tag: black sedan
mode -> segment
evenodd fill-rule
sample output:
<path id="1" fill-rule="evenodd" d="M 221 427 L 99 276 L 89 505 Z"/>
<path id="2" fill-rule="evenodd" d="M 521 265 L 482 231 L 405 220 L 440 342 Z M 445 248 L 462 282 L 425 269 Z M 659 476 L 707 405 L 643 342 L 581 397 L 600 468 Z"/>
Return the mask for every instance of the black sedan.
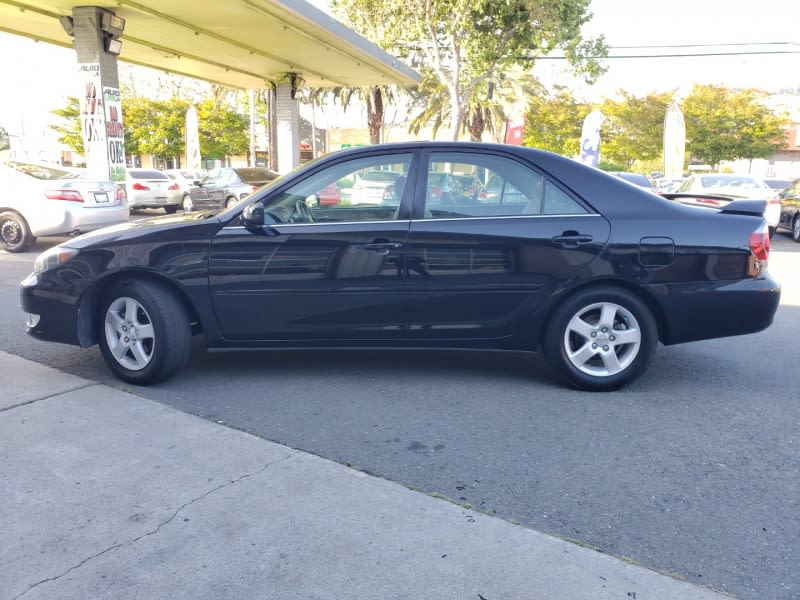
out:
<path id="1" fill-rule="evenodd" d="M 778 227 L 787 229 L 791 233 L 792 239 L 796 242 L 800 242 L 800 179 L 796 179 L 788 184 L 779 194 L 781 207 L 780 221 Z"/>
<path id="2" fill-rule="evenodd" d="M 354 149 L 319 158 L 227 210 L 136 221 L 72 239 L 41 254 L 21 289 L 21 305 L 28 316 L 26 330 L 36 338 L 88 347 L 98 343 L 109 368 L 124 381 L 146 385 L 169 377 L 187 362 L 192 334 L 203 332 L 208 349 L 335 347 L 479 348 L 489 350 L 542 351 L 557 374 L 574 387 L 590 390 L 612 390 L 639 377 L 652 360 L 658 341 L 667 344 L 757 332 L 771 325 L 781 290 L 767 272 L 769 241 L 763 201 L 740 200 L 713 210 L 681 205 L 561 156 L 528 148 L 468 143 L 411 143 Z M 450 205 L 437 202 L 427 178 L 441 172 L 471 174 L 480 182 L 503 180 L 500 193 Z M 399 172 L 395 193 L 379 204 L 349 204 L 347 185 L 374 170 Z M 324 206 L 318 194 L 332 184 L 343 190 L 340 204 Z"/>
<path id="3" fill-rule="evenodd" d="M 255 168 L 223 168 L 215 170 L 202 180 L 194 181 L 194 187 L 187 190 L 182 199 L 182 207 L 185 212 L 229 207 L 248 196 L 279 177 L 278 173 L 265 168 L 253 167 Z"/>

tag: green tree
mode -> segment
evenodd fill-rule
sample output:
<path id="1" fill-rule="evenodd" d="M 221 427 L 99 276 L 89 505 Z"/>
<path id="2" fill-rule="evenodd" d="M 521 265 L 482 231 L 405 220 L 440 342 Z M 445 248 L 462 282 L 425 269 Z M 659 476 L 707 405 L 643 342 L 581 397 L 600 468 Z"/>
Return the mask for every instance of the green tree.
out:
<path id="1" fill-rule="evenodd" d="M 61 123 L 50 125 L 50 128 L 58 133 L 58 141 L 77 153 L 84 154 L 83 134 L 81 130 L 80 115 L 80 107 L 78 97 L 68 97 L 66 106 L 53 110 L 52 113 L 61 118 Z"/>
<path id="2" fill-rule="evenodd" d="M 188 101 L 175 98 L 161 101 L 142 97 L 123 98 L 122 106 L 126 153 L 135 156 L 151 155 L 166 158 L 180 158 L 185 149 L 185 115 L 189 105 Z"/>
<path id="3" fill-rule="evenodd" d="M 557 153 L 566 156 L 574 156 L 579 155 L 582 125 L 591 108 L 588 104 L 577 102 L 568 88 L 557 86 L 552 94 L 545 93 L 541 95 L 530 98 L 526 121 L 524 145 L 535 147 Z"/>
<path id="4" fill-rule="evenodd" d="M 214 98 L 207 98 L 197 105 L 201 156 L 211 158 L 220 158 L 246 154 L 249 147 L 249 116 L 232 109 L 229 105 Z"/>
<path id="5" fill-rule="evenodd" d="M 601 153 L 604 159 L 625 164 L 629 171 L 635 160 L 648 160 L 656 158 L 663 153 L 663 128 L 666 111 L 672 98 L 671 93 L 651 94 L 640 98 L 620 90 L 621 100 L 606 99 L 599 108 L 606 118 L 602 126 L 601 145 Z"/>
<path id="6" fill-rule="evenodd" d="M 538 57 L 559 49 L 571 65 L 590 80 L 603 72 L 597 59 L 604 56 L 607 50 L 602 38 L 584 40 L 580 28 L 592 17 L 588 10 L 589 0 L 401 0 L 334 0 L 333 8 L 342 19 L 371 40 L 388 49 L 423 54 L 424 63 L 446 88 L 449 112 L 431 111 L 432 119 L 449 120 L 453 139 L 458 138 L 474 97 L 484 84 L 513 65 L 523 63 L 529 66 Z"/>
<path id="7" fill-rule="evenodd" d="M 785 146 L 784 127 L 790 123 L 787 116 L 776 114 L 763 104 L 764 93 L 752 89 L 735 90 L 713 85 L 696 85 L 682 104 L 686 120 L 687 148 L 692 159 L 716 166 L 723 160 L 766 158 Z"/>
<path id="8" fill-rule="evenodd" d="M 492 80 L 483 82 L 472 97 L 464 117 L 463 130 L 469 133 L 471 141 L 481 141 L 485 130 L 496 137 L 503 131 L 508 113 L 512 110 L 527 104 L 528 99 L 543 92 L 543 87 L 523 69 L 511 67 L 508 72 L 496 75 Z M 450 121 L 450 106 L 447 88 L 430 69 L 424 69 L 422 83 L 410 91 L 412 105 L 418 107 L 409 124 L 409 132 L 416 134 L 423 128 L 430 124 L 434 138 L 442 126 Z"/>

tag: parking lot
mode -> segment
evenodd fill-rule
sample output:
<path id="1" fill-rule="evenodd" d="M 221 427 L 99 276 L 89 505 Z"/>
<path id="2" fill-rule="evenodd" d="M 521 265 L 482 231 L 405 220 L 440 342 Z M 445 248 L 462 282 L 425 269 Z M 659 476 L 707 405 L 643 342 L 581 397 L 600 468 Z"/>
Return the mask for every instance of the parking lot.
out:
<path id="1" fill-rule="evenodd" d="M 166 383 L 148 388 L 123 387 L 140 395 L 184 410 L 480 510 L 743 598 L 791 599 L 800 596 L 796 566 L 800 561 L 800 454 L 797 433 L 800 420 L 796 386 L 797 340 L 800 335 L 800 246 L 781 233 L 773 241 L 770 270 L 784 286 L 781 305 L 773 327 L 756 335 L 659 348 L 652 366 L 634 385 L 609 395 L 577 392 L 562 388 L 539 357 L 503 353 L 315 351 L 206 354 L 196 347 L 187 368 Z M 98 350 L 39 343 L 23 334 L 23 316 L 17 306 L 17 285 L 28 273 L 35 255 L 58 240 L 41 240 L 31 252 L 19 255 L 0 254 L 0 317 L 5 332 L 0 349 L 109 385 L 124 387 L 109 375 Z"/>

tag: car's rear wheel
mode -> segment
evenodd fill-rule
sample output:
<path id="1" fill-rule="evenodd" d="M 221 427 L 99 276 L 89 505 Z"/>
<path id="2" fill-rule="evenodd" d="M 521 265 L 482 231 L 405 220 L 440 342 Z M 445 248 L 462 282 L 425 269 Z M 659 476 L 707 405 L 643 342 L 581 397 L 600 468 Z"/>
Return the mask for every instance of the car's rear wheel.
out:
<path id="1" fill-rule="evenodd" d="M 237 199 L 236 198 L 231 196 L 227 198 L 225 202 L 225 206 L 226 208 L 230 208 L 231 207 L 237 203 Z"/>
<path id="2" fill-rule="evenodd" d="M 193 210 L 194 206 L 191 198 L 188 194 L 183 197 L 182 204 L 182 208 L 184 212 L 190 212 Z"/>
<path id="3" fill-rule="evenodd" d="M 102 304 L 99 326 L 100 330 L 99 343 L 102 355 L 108 366 L 119 378 L 134 384 L 145 385 L 166 379 L 179 370 L 186 362 L 189 356 L 191 343 L 190 320 L 185 307 L 179 298 L 165 287 L 148 281 L 129 280 L 114 283 L 108 291 Z"/>
<path id="4" fill-rule="evenodd" d="M 24 252 L 34 244 L 36 239 L 33 235 L 25 219 L 17 212 L 8 210 L 0 213 L 0 247 L 8 252 Z"/>
<path id="5" fill-rule="evenodd" d="M 589 391 L 606 391 L 616 389 L 636 379 L 644 372 L 654 355 L 658 336 L 655 319 L 646 304 L 636 296 L 621 289 L 605 286 L 582 290 L 570 297 L 555 310 L 546 329 L 543 341 L 543 350 L 546 358 L 555 372 L 572 386 Z"/>
<path id="6" fill-rule="evenodd" d="M 800 212 L 795 217 L 792 224 L 792 239 L 796 242 L 800 242 Z"/>

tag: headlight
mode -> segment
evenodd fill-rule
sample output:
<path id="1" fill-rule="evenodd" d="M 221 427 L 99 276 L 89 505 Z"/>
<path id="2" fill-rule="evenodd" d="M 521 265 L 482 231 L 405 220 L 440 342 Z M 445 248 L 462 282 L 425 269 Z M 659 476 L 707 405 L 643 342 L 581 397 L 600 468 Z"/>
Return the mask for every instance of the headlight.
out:
<path id="1" fill-rule="evenodd" d="M 66 263 L 78 254 L 78 250 L 64 246 L 55 246 L 39 255 L 35 260 L 34 265 L 34 273 L 37 274 Z"/>

